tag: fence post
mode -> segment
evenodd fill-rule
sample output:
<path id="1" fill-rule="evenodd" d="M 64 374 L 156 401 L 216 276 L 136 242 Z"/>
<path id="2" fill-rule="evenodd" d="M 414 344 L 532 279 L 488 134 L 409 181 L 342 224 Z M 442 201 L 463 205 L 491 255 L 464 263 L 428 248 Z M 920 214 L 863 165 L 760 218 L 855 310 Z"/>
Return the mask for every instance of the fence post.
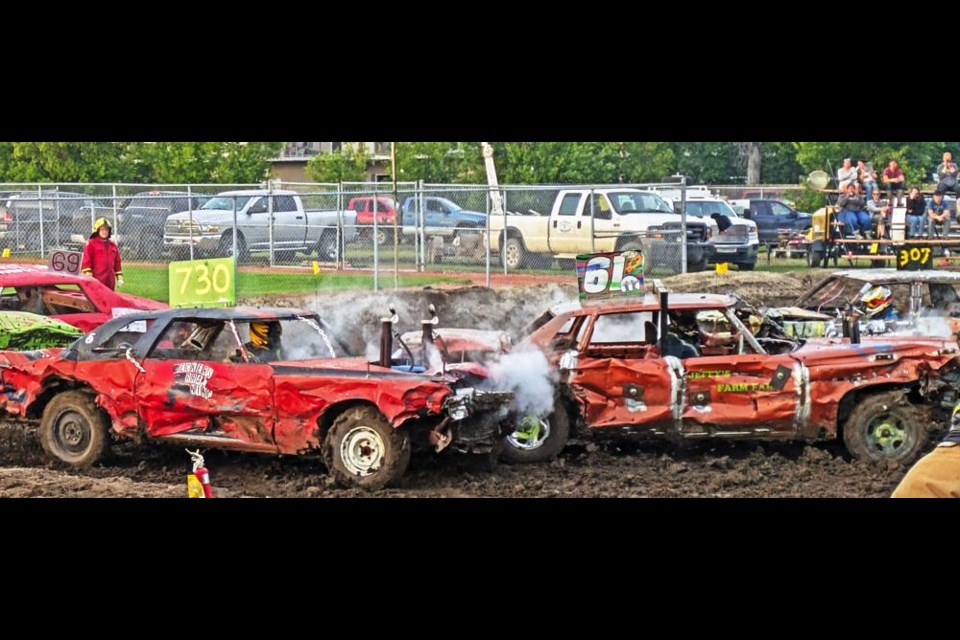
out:
<path id="1" fill-rule="evenodd" d="M 596 253 L 595 244 L 595 229 L 594 225 L 595 215 L 595 190 L 591 187 L 590 194 L 590 200 L 589 204 L 590 216 L 590 239 L 591 253 Z"/>
<path id="2" fill-rule="evenodd" d="M 39 222 L 40 244 L 40 251 L 41 259 L 44 255 L 44 231 L 43 212 L 42 185 L 38 185 L 38 208 Z M 56 193 L 58 198 L 59 196 L 58 187 Z"/>
<path id="3" fill-rule="evenodd" d="M 267 186 L 267 202 L 268 224 L 268 240 L 269 258 L 268 262 L 271 267 L 275 266 L 274 227 L 274 203 L 272 181 L 268 181 Z M 303 218 L 306 220 L 306 213 Z"/>
<path id="4" fill-rule="evenodd" d="M 378 260 L 379 256 L 378 249 L 378 192 L 375 184 L 373 196 L 373 228 L 372 232 L 373 252 L 373 288 L 375 292 L 379 290 L 378 273 Z"/>
<path id="5" fill-rule="evenodd" d="M 681 178 L 681 274 L 687 273 L 687 217 L 686 204 L 687 200 L 686 195 L 686 175 Z"/>
<path id="6" fill-rule="evenodd" d="M 338 187 L 337 198 L 338 205 L 337 220 L 337 254 L 336 258 L 337 270 L 345 269 L 344 241 L 345 237 L 343 231 L 344 226 L 343 215 L 343 205 L 344 201 L 343 190 L 343 182 L 341 181 Z"/>
<path id="7" fill-rule="evenodd" d="M 418 195 L 416 199 L 415 232 L 415 238 L 419 239 L 419 244 L 416 257 L 418 272 L 425 272 L 426 257 L 425 234 L 424 197 L 424 182 L 422 179 L 418 181 Z"/>
<path id="8" fill-rule="evenodd" d="M 490 289 L 491 286 L 491 275 L 490 252 L 490 226 L 491 204 L 491 195 L 488 189 L 486 200 L 486 225 L 485 242 L 486 256 L 485 279 L 485 286 Z"/>
<path id="9" fill-rule="evenodd" d="M 189 222 L 188 226 L 189 240 L 189 255 L 191 262 L 194 258 L 193 222 L 192 194 L 191 185 L 187 184 L 188 208 L 188 214 Z"/>
<path id="10" fill-rule="evenodd" d="M 503 227 L 502 236 L 499 240 L 500 252 L 504 275 L 508 275 L 508 270 L 505 250 L 505 246 L 507 238 L 507 212 L 508 208 L 507 199 L 508 192 L 505 188 L 504 193 L 503 210 L 502 214 L 503 218 Z"/>
<path id="11" fill-rule="evenodd" d="M 237 249 L 237 196 L 233 196 L 232 200 L 233 214 L 232 246 L 232 249 L 235 267 L 235 272 L 239 264 Z"/>

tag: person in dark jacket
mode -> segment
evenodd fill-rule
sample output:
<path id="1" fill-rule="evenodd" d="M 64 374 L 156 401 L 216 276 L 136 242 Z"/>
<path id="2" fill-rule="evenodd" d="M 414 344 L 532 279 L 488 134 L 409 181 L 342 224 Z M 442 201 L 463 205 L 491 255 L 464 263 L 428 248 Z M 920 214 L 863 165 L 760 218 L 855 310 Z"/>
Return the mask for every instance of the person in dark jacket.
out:
<path id="1" fill-rule="evenodd" d="M 119 249 L 115 243 L 111 240 L 112 230 L 106 218 L 98 218 L 94 224 L 94 230 L 84 248 L 81 266 L 81 272 L 85 275 L 90 275 L 112 290 L 123 286 L 122 269 Z"/>
<path id="2" fill-rule="evenodd" d="M 927 218 L 927 206 L 925 198 L 921 195 L 918 187 L 912 187 L 906 202 L 906 220 L 908 227 L 908 238 L 919 238 L 923 236 L 924 228 Z"/>

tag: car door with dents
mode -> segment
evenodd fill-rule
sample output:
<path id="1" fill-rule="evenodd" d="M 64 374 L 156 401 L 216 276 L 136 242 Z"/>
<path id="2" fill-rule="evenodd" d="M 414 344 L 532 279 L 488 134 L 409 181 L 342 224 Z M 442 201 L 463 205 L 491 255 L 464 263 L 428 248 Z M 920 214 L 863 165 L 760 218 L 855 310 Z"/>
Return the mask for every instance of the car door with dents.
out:
<path id="1" fill-rule="evenodd" d="M 152 437 L 159 437 L 195 430 L 204 434 L 259 444 L 273 444 L 273 369 L 268 365 L 244 361 L 240 335 L 231 321 L 175 319 L 160 336 L 141 363 L 142 371 L 137 379 L 137 394 L 141 419 Z"/>
<path id="2" fill-rule="evenodd" d="M 694 342 L 698 355 L 683 359 L 686 398 L 683 414 L 683 432 L 687 435 L 702 433 L 750 435 L 791 434 L 795 431 L 802 394 L 798 393 L 798 385 L 803 387 L 802 368 L 789 354 L 771 355 L 757 351 L 748 340 L 741 339 L 737 327 L 732 326 L 721 311 L 693 312 L 698 329 Z"/>
<path id="3" fill-rule="evenodd" d="M 660 357 L 656 349 L 656 328 L 654 314 L 650 312 L 600 313 L 583 326 L 584 335 L 580 343 L 579 354 L 575 366 L 570 372 L 568 380 L 583 408 L 583 418 L 590 429 L 627 426 L 655 431 L 669 428 L 673 422 L 678 379 L 666 359 Z"/>

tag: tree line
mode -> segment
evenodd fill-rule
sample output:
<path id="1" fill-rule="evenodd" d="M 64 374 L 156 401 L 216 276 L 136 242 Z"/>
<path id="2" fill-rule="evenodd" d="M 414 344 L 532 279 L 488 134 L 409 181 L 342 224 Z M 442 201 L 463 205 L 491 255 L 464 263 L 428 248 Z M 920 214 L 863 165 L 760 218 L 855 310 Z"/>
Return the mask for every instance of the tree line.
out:
<path id="1" fill-rule="evenodd" d="M 823 170 L 833 175 L 845 157 L 870 161 L 878 171 L 892 159 L 897 159 L 910 185 L 928 181 L 944 150 L 960 153 L 960 143 L 950 142 L 493 142 L 498 179 L 504 184 L 631 183 L 658 181 L 677 172 L 688 176 L 693 183 L 720 184 L 798 184 L 810 171 Z M 269 177 L 270 161 L 281 153 L 283 142 L 0 142 L 0 182 L 256 183 Z M 486 183 L 486 174 L 479 142 L 399 142 L 396 147 L 398 180 L 443 183 Z M 308 176 L 317 182 L 364 181 L 369 160 L 362 150 L 345 143 L 337 152 L 316 156 L 307 163 Z"/>
<path id="2" fill-rule="evenodd" d="M 944 150 L 960 153 L 960 143 L 942 142 L 490 142 L 494 148 L 498 180 L 504 184 L 594 183 L 637 183 L 658 181 L 678 173 L 688 176 L 693 184 L 800 184 L 813 170 L 825 170 L 833 176 L 845 157 L 870 161 L 878 171 L 892 159 L 897 159 L 909 183 L 928 181 Z M 443 183 L 483 183 L 487 180 L 479 142 L 400 142 L 396 146 L 398 180 Z M 362 151 L 345 144 L 339 152 L 313 157 L 306 169 L 311 179 L 321 182 L 363 180 L 368 159 Z"/>

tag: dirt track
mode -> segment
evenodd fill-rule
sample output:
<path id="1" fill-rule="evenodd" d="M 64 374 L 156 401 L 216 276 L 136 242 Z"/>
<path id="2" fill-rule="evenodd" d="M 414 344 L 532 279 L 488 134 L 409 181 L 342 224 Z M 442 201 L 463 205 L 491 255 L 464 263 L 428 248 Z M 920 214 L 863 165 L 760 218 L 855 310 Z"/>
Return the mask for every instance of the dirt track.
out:
<path id="1" fill-rule="evenodd" d="M 400 487 L 375 493 L 334 487 L 321 462 L 308 458 L 284 458 L 216 451 L 204 452 L 216 494 L 223 497 L 338 497 L 375 495 L 381 497 L 706 497 L 887 497 L 906 471 L 895 465 L 870 464 L 851 460 L 838 444 L 700 443 L 680 448 L 666 443 L 584 443 L 571 444 L 560 458 L 546 465 L 500 466 L 492 473 L 476 460 L 455 455 L 415 457 Z M 181 449 L 125 444 L 113 447 L 112 457 L 102 465 L 84 471 L 62 470 L 47 460 L 37 441 L 35 427 L 10 422 L 0 424 L 0 497 L 185 497 L 189 458 Z M 413 328 L 430 302 L 436 304 L 443 326 L 519 327 L 533 319 L 551 303 L 576 294 L 574 286 L 539 283 L 529 287 L 492 291 L 473 287 L 451 290 L 390 292 L 373 296 L 339 295 L 322 298 L 319 307 L 327 317 L 346 326 L 368 326 L 385 313 L 387 304 L 396 304 L 404 322 Z M 732 273 L 722 278 L 711 274 L 677 276 L 666 283 L 675 291 L 737 292 L 750 301 L 762 299 L 772 304 L 789 303 L 817 278 L 808 274 Z M 351 339 L 361 346 L 370 332 L 353 332 Z M 301 302 L 314 307 L 313 298 Z"/>

